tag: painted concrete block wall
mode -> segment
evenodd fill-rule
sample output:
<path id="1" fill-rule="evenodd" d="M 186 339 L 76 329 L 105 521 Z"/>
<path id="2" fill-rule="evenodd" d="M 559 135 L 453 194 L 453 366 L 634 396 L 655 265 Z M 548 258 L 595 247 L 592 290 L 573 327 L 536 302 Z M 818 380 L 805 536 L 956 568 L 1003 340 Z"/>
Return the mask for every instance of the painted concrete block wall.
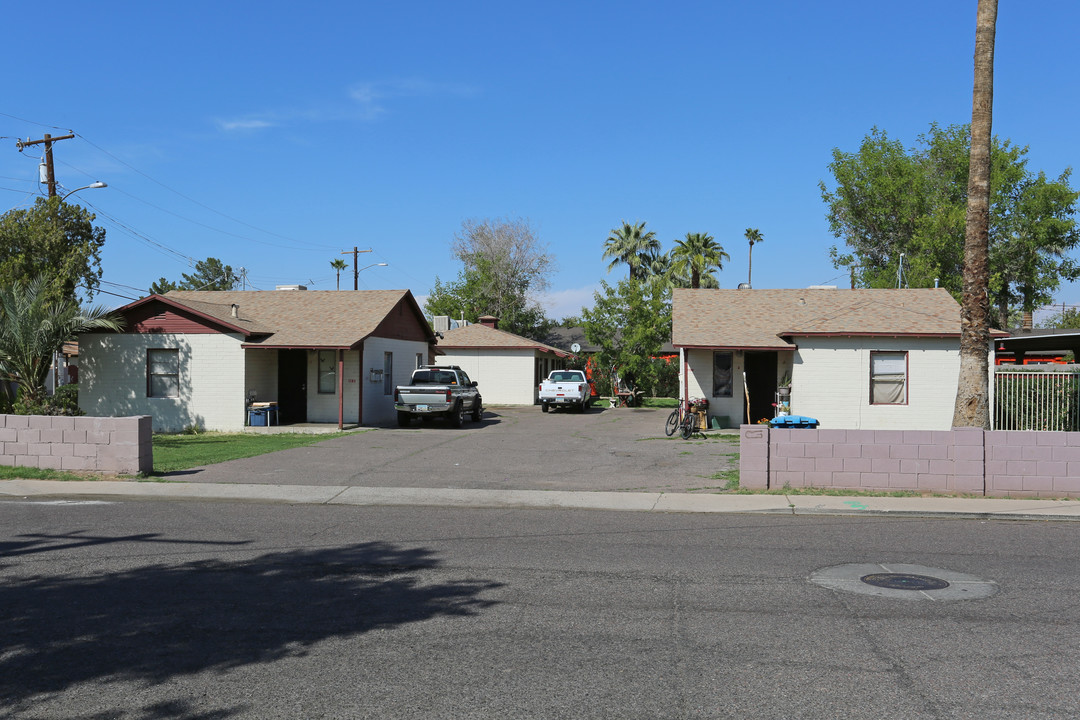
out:
<path id="1" fill-rule="evenodd" d="M 245 358 L 240 335 L 212 334 L 95 334 L 80 335 L 80 406 L 88 415 L 113 416 L 150 415 L 153 419 L 153 430 L 159 432 L 178 432 L 191 425 L 218 430 L 239 430 L 244 426 L 245 392 Z M 179 349 L 179 396 L 172 398 L 147 397 L 146 352 L 150 348 Z"/>
<path id="2" fill-rule="evenodd" d="M 363 425 L 391 425 L 396 423 L 396 415 L 393 405 L 393 387 L 408 384 L 416 364 L 415 356 L 418 352 L 427 355 L 428 347 L 426 342 L 396 340 L 374 337 L 369 337 L 364 342 L 363 349 L 364 357 L 361 369 L 363 386 Z M 390 394 L 384 394 L 384 381 L 380 379 L 376 382 L 370 382 L 372 370 L 383 371 L 385 352 L 392 352 L 393 362 Z M 442 358 L 437 358 L 437 363 L 446 364 Z"/>
<path id="3" fill-rule="evenodd" d="M 150 473 L 153 469 L 152 438 L 152 421 L 149 416 L 127 417 L 77 417 L 0 415 L 0 465 L 74 471 L 90 471 L 123 474 Z"/>
<path id="4" fill-rule="evenodd" d="M 332 393 L 318 393 L 318 352 L 309 352 L 308 356 L 307 379 L 307 421 L 314 423 L 337 423 L 339 418 L 338 397 L 336 390 Z M 342 394 L 342 409 L 343 422 L 356 423 L 359 417 L 360 351 L 345 351 L 343 358 Z M 363 390 L 368 392 L 370 385 Z M 381 394 L 381 383 L 378 388 Z"/>
<path id="5" fill-rule="evenodd" d="M 792 413 L 817 418 L 823 428 L 853 428 L 871 430 L 947 430 L 951 427 L 959 366 L 958 340 L 952 338 L 799 338 L 792 384 Z M 907 405 L 870 405 L 870 359 L 872 351 L 908 351 Z"/>
<path id="6" fill-rule="evenodd" d="M 713 397 L 713 350 L 686 350 L 686 355 L 689 371 L 686 377 L 689 397 L 704 398 L 709 401 L 708 414 L 712 416 L 728 417 L 730 427 L 737 427 L 742 422 L 745 406 L 745 400 L 743 380 L 744 362 L 744 355 L 742 351 L 733 351 L 733 391 L 731 397 Z"/>
<path id="7" fill-rule="evenodd" d="M 922 492 L 968 493 L 998 496 L 1080 497 L 1080 432 L 988 432 L 975 428 L 957 428 L 945 431 L 809 429 L 772 429 L 764 426 L 744 425 L 741 429 L 740 482 L 748 488 L 817 487 L 879 491 L 911 490 Z"/>
<path id="8" fill-rule="evenodd" d="M 531 405 L 535 403 L 538 389 L 534 383 L 535 373 L 536 353 L 532 350 L 450 349 L 445 349 L 446 355 L 438 359 L 439 364 L 458 365 L 475 381 L 486 405 Z"/>
<path id="9" fill-rule="evenodd" d="M 245 355 L 245 397 L 248 397 L 248 391 L 255 391 L 255 399 L 259 402 L 278 402 L 278 352 L 274 350 L 246 350 Z"/>

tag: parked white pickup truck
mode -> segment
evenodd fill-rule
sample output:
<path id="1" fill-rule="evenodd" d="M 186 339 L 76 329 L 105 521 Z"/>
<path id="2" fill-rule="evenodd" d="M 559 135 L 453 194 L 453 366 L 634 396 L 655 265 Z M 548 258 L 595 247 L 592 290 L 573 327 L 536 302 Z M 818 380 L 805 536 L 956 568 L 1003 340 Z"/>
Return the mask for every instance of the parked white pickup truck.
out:
<path id="1" fill-rule="evenodd" d="M 396 387 L 394 398 L 398 426 L 407 427 L 413 417 L 420 417 L 427 420 L 436 417 L 446 417 L 454 427 L 461 427 L 467 415 L 475 422 L 480 422 L 482 415 L 482 400 L 475 381 L 471 381 L 465 372 L 458 366 L 423 366 L 413 372 L 410 385 Z"/>
<path id="2" fill-rule="evenodd" d="M 580 370 L 553 370 L 549 375 L 539 386 L 539 397 L 542 412 L 547 412 L 551 407 L 562 406 L 574 409 L 580 412 L 586 411 L 591 403 L 591 389 L 584 371 Z"/>

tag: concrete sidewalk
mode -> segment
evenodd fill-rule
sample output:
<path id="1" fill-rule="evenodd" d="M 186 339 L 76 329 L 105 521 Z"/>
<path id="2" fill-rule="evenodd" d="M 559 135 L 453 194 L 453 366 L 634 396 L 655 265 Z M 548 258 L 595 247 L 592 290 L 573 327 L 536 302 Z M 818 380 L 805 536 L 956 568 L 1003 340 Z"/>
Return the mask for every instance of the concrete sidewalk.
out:
<path id="1" fill-rule="evenodd" d="M 96 481 L 0 480 L 0 500 L 25 499 L 109 500 L 163 499 L 375 506 L 428 506 L 482 508 L 550 508 L 650 512 L 879 516 L 945 516 L 961 518 L 1041 520 L 1080 520 L 1080 500 L 952 498 L 920 498 L 696 494 L 680 493 L 413 488 L 335 486 L 120 481 Z"/>

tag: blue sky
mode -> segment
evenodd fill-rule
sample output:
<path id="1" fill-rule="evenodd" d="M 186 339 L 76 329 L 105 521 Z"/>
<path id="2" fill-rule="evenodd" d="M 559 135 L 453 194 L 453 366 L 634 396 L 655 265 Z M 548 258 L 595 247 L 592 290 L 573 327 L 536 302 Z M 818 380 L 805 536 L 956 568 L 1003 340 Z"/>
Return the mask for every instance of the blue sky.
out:
<path id="1" fill-rule="evenodd" d="M 14 140 L 77 132 L 55 146 L 56 177 L 69 190 L 100 179 L 110 186 L 72 197 L 96 209 L 107 234 L 102 302 L 121 304 L 161 276 L 177 280 L 189 261 L 213 256 L 246 273 L 259 290 L 290 282 L 331 290 L 336 282 L 329 261 L 355 246 L 374 251 L 360 256 L 362 265 L 385 262 L 360 274 L 361 288 L 409 288 L 419 297 L 460 270 L 448 246 L 465 218 L 527 217 L 558 261 L 546 307 L 554 319 L 580 311 L 600 282 L 624 276 L 601 259 L 603 241 L 621 221 L 646 221 L 668 248 L 688 232 L 710 232 L 732 256 L 718 277 L 725 288 L 747 279 L 746 227 L 760 228 L 766 241 L 754 249 L 754 287 L 794 287 L 846 281 L 827 259 L 832 238 L 819 191 L 833 147 L 853 151 L 874 125 L 910 145 L 932 123 L 969 122 L 976 0 L 900 2 L 544 2 L 286 3 L 282 2 L 54 3 L 37 21 L 6 24 L 1 55 L 8 70 L 0 110 L 0 211 L 26 206 L 44 189 L 36 183 L 40 147 L 17 152 Z M 1055 176 L 1080 158 L 1076 81 L 1080 4 L 1072 0 L 1002 4 L 998 18 L 994 133 L 1030 147 L 1030 167 Z M 1071 285 L 1055 300 L 1080 304 L 1080 288 Z"/>

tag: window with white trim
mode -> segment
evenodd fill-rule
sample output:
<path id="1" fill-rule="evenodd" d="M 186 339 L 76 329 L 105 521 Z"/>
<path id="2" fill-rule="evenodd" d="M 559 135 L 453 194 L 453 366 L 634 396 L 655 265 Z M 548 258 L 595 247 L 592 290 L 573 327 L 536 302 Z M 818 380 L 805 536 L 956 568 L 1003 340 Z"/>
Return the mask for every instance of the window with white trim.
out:
<path id="1" fill-rule="evenodd" d="M 335 394 L 337 389 L 337 374 L 336 351 L 332 350 L 320 350 L 318 353 L 318 394 Z"/>
<path id="2" fill-rule="evenodd" d="M 713 352 L 713 382 L 712 397 L 733 397 L 733 352 Z"/>
<path id="3" fill-rule="evenodd" d="M 882 404 L 907 404 L 907 368 L 908 352 L 890 352 L 876 351 L 870 353 L 870 403 L 875 405 Z"/>
<path id="4" fill-rule="evenodd" d="M 146 362 L 147 384 L 147 397 L 179 397 L 179 349 L 147 349 Z"/>

